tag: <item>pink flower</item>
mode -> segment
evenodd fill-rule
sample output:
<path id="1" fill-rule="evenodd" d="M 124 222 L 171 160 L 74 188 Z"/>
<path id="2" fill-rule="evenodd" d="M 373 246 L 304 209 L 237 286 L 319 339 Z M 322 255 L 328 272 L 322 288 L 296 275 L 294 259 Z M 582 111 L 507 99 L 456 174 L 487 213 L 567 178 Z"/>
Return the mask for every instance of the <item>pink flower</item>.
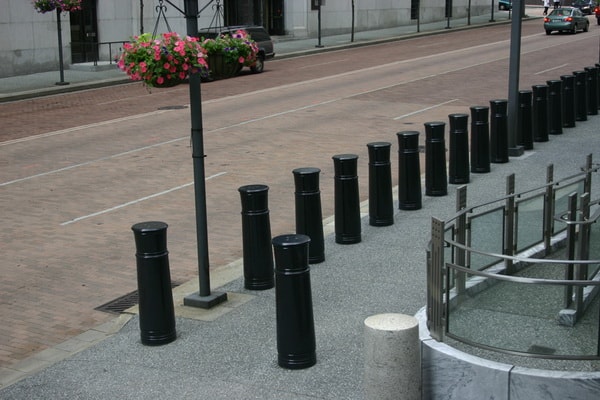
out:
<path id="1" fill-rule="evenodd" d="M 159 76 L 156 80 L 157 84 L 159 84 L 159 85 L 164 83 L 164 78 L 161 76 Z"/>
<path id="2" fill-rule="evenodd" d="M 244 57 L 240 56 L 238 60 L 239 63 L 243 64 L 245 61 Z"/>

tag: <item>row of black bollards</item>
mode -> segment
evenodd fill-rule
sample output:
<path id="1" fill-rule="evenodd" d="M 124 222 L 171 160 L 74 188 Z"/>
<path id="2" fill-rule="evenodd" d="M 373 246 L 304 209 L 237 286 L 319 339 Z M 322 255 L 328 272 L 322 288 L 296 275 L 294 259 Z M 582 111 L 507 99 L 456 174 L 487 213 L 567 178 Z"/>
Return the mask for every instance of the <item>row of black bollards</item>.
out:
<path id="1" fill-rule="evenodd" d="M 279 366 L 290 369 L 307 368 L 317 363 L 309 264 L 324 262 L 324 241 L 319 183 L 319 168 L 294 169 L 296 222 L 296 233 L 271 238 L 268 203 L 268 185 L 247 185 L 239 188 L 242 205 L 242 232 L 244 267 L 244 288 L 251 290 L 264 290 L 276 287 L 277 345 Z M 449 184 L 465 184 L 470 182 L 469 173 L 490 173 L 490 163 L 505 163 L 509 161 L 507 99 L 490 100 L 490 106 L 471 106 L 471 129 L 469 153 L 468 114 L 449 114 L 449 163 L 446 171 L 445 122 L 425 122 L 425 195 L 430 196 L 446 196 Z M 563 128 L 574 127 L 577 121 L 586 121 L 588 115 L 597 115 L 600 107 L 600 64 L 561 77 L 519 92 L 519 102 L 516 131 L 517 144 L 529 151 L 535 142 L 549 141 L 548 135 L 563 134 Z M 135 224 L 132 228 L 135 235 L 141 340 L 144 345 L 159 345 L 169 343 L 176 339 L 175 319 L 166 242 L 167 223 L 154 221 Z M 335 241 L 340 244 L 352 244 L 361 242 L 360 201 L 357 168 L 358 156 L 353 154 L 334 155 Z M 367 143 L 369 158 L 369 223 L 375 227 L 394 224 L 390 153 L 391 144 L 387 142 Z M 398 207 L 402 210 L 416 210 L 422 208 L 421 187 L 419 131 L 398 132 Z"/>

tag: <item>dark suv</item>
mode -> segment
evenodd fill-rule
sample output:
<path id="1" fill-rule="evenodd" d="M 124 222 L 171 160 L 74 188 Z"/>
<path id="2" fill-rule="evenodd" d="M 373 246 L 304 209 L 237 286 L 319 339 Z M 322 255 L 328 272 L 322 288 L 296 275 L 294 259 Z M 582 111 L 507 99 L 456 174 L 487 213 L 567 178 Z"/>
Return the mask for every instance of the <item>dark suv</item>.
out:
<path id="1" fill-rule="evenodd" d="M 273 42 L 270 36 L 267 32 L 264 27 L 260 26 L 241 25 L 239 26 L 229 26 L 203 29 L 199 30 L 199 37 L 206 39 L 213 39 L 220 35 L 231 35 L 240 30 L 244 30 L 250 35 L 251 39 L 255 41 L 259 49 L 256 62 L 251 68 L 252 72 L 259 73 L 264 70 L 264 64 L 265 60 L 273 58 L 275 56 Z"/>
<path id="2" fill-rule="evenodd" d="M 576 0 L 572 2 L 572 6 L 579 9 L 583 14 L 587 15 L 591 15 L 593 12 L 595 5 L 595 0 Z"/>

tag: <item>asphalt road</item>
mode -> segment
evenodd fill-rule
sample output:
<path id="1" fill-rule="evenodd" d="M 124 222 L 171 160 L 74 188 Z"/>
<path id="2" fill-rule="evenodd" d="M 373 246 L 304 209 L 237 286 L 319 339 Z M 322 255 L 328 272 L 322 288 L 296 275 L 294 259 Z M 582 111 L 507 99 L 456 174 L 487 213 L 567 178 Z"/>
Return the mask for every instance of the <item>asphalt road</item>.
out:
<path id="1" fill-rule="evenodd" d="M 168 222 L 172 280 L 182 283 L 197 277 L 192 164 L 189 143 L 190 110 L 187 85 L 150 91 L 136 83 L 10 103 L 0 104 L 3 126 L 0 136 L 0 203 L 5 223 L 0 235 L 2 250 L 0 297 L 2 313 L 0 367 L 58 343 L 114 316 L 93 309 L 136 288 L 134 248 L 131 225 L 148 219 Z M 416 38 L 397 42 L 275 61 L 271 61 L 262 75 L 246 75 L 202 85 L 209 243 L 211 268 L 219 268 L 242 257 L 239 186 L 258 183 L 268 185 L 272 236 L 294 231 L 293 168 L 312 166 L 320 168 L 323 216 L 333 215 L 333 154 L 348 153 L 358 154 L 361 201 L 367 197 L 367 142 L 392 141 L 394 161 L 396 132 L 407 130 L 423 131 L 424 121 L 447 121 L 448 113 L 469 113 L 469 106 L 488 105 L 490 100 L 507 97 L 509 24 Z M 523 23 L 520 88 L 542 83 L 598 62 L 598 29 L 583 34 L 546 36 L 536 20 Z"/>

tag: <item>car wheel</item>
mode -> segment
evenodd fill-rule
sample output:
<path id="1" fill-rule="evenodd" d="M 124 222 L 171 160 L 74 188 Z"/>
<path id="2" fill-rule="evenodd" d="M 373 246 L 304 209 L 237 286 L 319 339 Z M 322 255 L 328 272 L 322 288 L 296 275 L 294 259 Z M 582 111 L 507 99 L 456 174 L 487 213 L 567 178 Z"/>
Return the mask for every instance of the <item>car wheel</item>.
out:
<path id="1" fill-rule="evenodd" d="M 550 35 L 551 34 L 551 30 L 546 30 L 546 35 Z"/>
<path id="2" fill-rule="evenodd" d="M 590 31 L 589 30 L 589 22 L 587 22 L 584 27 L 583 31 L 586 32 Z"/>
<path id="3" fill-rule="evenodd" d="M 262 73 L 264 69 L 264 55 L 260 55 L 260 53 L 257 57 L 257 59 L 254 65 L 253 64 L 250 68 L 253 73 Z"/>

